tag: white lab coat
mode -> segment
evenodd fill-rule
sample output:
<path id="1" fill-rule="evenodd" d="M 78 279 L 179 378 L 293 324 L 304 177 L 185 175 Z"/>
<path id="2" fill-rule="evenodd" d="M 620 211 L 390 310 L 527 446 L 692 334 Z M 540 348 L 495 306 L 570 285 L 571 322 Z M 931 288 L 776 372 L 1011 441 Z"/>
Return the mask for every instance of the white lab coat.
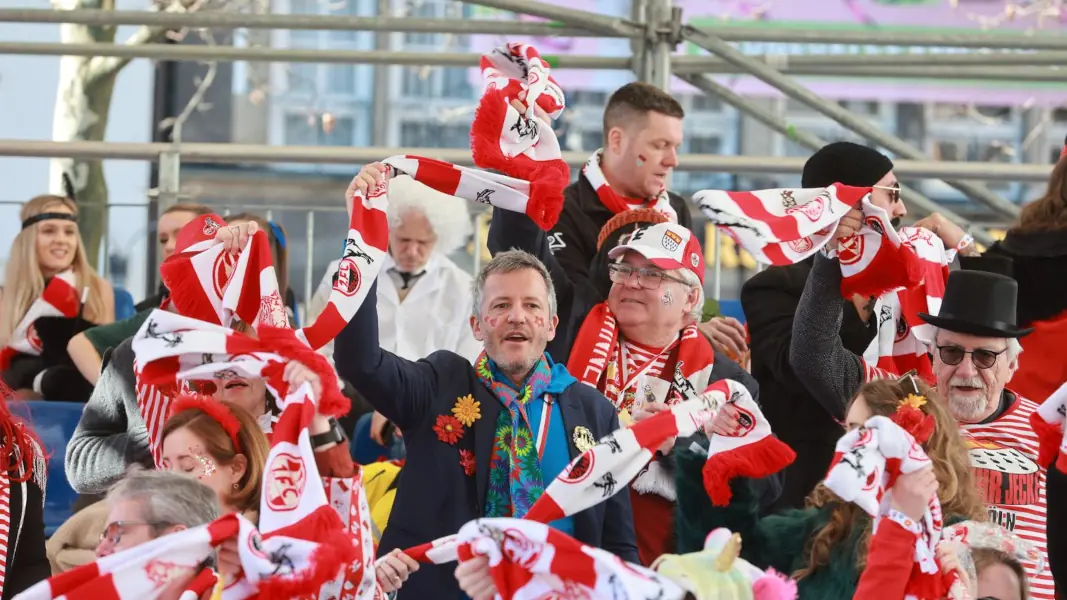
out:
<path id="1" fill-rule="evenodd" d="M 395 279 L 387 272 L 396 265 L 391 256 L 386 255 L 378 278 L 377 307 L 379 323 L 379 343 L 382 348 L 408 360 L 419 360 L 438 350 L 449 350 L 466 358 L 473 363 L 482 349 L 482 344 L 474 339 L 469 323 L 472 301 L 471 287 L 473 278 L 445 256 L 434 252 L 425 267 L 426 273 L 416 281 L 404 301 L 399 303 Z M 340 260 L 331 263 L 311 302 L 308 319 L 316 317 L 325 308 L 332 286 L 332 279 Z M 332 357 L 333 342 L 321 351 Z"/>

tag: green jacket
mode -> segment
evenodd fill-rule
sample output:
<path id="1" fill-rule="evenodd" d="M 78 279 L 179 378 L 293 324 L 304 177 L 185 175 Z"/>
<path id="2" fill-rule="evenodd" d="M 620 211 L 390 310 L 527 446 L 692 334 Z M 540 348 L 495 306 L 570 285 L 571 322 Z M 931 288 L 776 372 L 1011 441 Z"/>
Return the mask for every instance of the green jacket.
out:
<path id="1" fill-rule="evenodd" d="M 805 548 L 810 538 L 828 522 L 831 508 L 793 510 L 760 518 L 751 480 L 739 479 L 732 483 L 733 496 L 728 507 L 714 507 L 704 488 L 702 470 L 707 456 L 676 448 L 677 517 L 675 526 L 679 554 L 702 550 L 706 536 L 714 529 L 724 527 L 742 536 L 741 557 L 760 568 L 772 568 L 788 576 L 806 565 Z M 855 561 L 857 547 L 864 528 L 854 527 L 847 542 L 833 547 L 829 564 L 798 582 L 799 599 L 851 600 L 856 590 L 860 574 Z"/>

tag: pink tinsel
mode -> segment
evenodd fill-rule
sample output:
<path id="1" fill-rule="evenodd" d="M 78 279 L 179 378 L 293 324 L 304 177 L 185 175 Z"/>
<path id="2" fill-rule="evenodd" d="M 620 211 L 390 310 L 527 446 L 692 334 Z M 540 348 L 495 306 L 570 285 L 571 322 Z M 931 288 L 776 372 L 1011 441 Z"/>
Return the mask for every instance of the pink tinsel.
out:
<path id="1" fill-rule="evenodd" d="M 754 583 L 753 588 L 754 600 L 795 600 L 798 596 L 796 582 L 781 574 L 772 569 L 768 569 L 763 577 L 759 579 Z"/>

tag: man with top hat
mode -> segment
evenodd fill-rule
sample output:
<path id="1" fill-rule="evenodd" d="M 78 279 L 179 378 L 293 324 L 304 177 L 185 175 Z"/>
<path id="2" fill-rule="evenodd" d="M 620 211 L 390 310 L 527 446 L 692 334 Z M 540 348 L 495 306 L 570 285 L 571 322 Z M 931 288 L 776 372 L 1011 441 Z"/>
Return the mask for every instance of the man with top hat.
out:
<path id="1" fill-rule="evenodd" d="M 919 313 L 919 318 L 936 328 L 931 338 L 932 369 L 939 398 L 958 420 L 970 447 L 972 469 L 989 508 L 990 520 L 1036 545 L 1044 555 L 1046 547 L 1046 470 L 1038 462 L 1038 439 L 1028 421 L 1038 405 L 1006 387 L 1018 367 L 1018 359 L 1022 349 L 1018 339 L 1033 330 L 1016 326 L 1017 283 L 1005 274 L 984 270 L 955 270 L 949 275 L 938 315 Z M 797 369 L 798 378 L 810 389 L 826 390 L 829 402 L 839 402 L 855 393 L 869 375 L 860 353 L 846 351 L 839 342 L 821 350 L 826 367 L 818 372 Z M 1053 600 L 1055 591 L 1048 569 L 1027 561 L 1031 597 L 1040 600 Z M 840 288 L 821 291 L 810 280 L 798 313 L 798 319 L 808 315 Z M 964 266 L 999 270 L 1003 266 L 990 261 L 966 261 Z M 806 328 L 833 326 L 825 320 L 806 323 Z M 816 260 L 831 262 L 822 256 Z"/>
<path id="2" fill-rule="evenodd" d="M 548 485 L 576 456 L 619 427 L 619 417 L 601 393 L 578 382 L 573 374 L 544 351 L 558 332 L 557 297 L 549 271 L 534 255 L 520 251 L 500 253 L 480 269 L 474 281 L 471 331 L 485 347 L 474 363 L 450 350 L 437 351 L 418 361 L 407 360 L 380 348 L 375 288 L 335 341 L 335 361 L 339 374 L 350 381 L 384 415 L 403 431 L 408 453 L 389 521 L 378 554 L 423 544 L 456 533 L 465 523 L 480 517 L 523 517 Z M 629 562 L 638 562 L 629 495 L 618 493 L 598 505 L 550 524 L 589 546 L 602 548 Z M 460 598 L 454 565 L 425 565 L 404 584 L 399 598 Z M 367 165 L 351 184 L 363 194 L 382 178 L 380 165 Z"/>

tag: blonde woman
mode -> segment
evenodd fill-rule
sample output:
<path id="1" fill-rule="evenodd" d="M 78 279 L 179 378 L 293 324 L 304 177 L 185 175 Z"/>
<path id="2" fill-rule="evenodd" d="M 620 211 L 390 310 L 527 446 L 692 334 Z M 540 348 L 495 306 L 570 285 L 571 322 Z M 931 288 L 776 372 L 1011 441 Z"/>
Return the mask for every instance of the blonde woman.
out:
<path id="1" fill-rule="evenodd" d="M 80 396 L 87 384 L 70 364 L 66 352 L 66 341 L 59 347 L 53 349 L 46 338 L 43 349 L 41 339 L 49 336 L 38 337 L 33 329 L 27 330 L 24 321 L 33 317 L 30 313 L 52 279 L 58 275 L 70 282 L 79 300 L 84 299 L 79 316 L 90 323 L 101 324 L 114 322 L 114 294 L 112 286 L 97 274 L 88 262 L 77 226 L 77 206 L 72 200 L 58 196 L 45 195 L 37 197 L 24 204 L 20 214 L 22 229 L 13 241 L 5 278 L 4 300 L 0 309 L 0 347 L 18 350 L 4 370 L 4 379 L 10 387 L 27 395 L 40 395 L 58 400 L 78 400 L 83 398 L 52 396 L 56 394 Z M 72 321 L 69 334 L 75 334 L 77 325 Z M 27 347 L 35 349 L 37 355 L 26 351 Z"/>

